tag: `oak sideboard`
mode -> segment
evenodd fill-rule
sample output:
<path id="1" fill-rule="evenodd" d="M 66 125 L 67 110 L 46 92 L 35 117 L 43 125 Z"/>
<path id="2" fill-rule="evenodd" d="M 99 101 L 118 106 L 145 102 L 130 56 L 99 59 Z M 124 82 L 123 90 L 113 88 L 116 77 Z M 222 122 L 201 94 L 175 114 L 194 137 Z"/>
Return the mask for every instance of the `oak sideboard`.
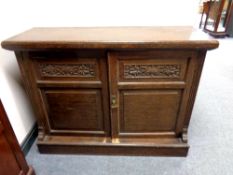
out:
<path id="1" fill-rule="evenodd" d="M 218 41 L 201 38 L 192 27 L 183 27 L 120 27 L 66 28 L 34 28 L 1 42 L 3 48 L 14 51 L 16 55 L 26 89 L 29 95 L 37 117 L 39 131 L 37 145 L 41 153 L 68 153 L 91 154 L 132 155 L 186 156 L 189 148 L 187 136 L 188 127 L 207 50 L 218 48 Z"/>

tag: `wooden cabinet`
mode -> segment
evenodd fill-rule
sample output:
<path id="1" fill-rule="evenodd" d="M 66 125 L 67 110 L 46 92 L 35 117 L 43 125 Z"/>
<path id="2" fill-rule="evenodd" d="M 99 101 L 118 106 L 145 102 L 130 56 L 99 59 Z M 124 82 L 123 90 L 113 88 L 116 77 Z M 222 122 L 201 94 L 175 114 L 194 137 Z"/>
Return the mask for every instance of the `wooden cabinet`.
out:
<path id="1" fill-rule="evenodd" d="M 121 28 L 36 28 L 2 42 L 2 47 L 15 51 L 27 91 L 37 114 L 39 128 L 38 147 L 41 153 L 70 153 L 103 154 L 144 155 L 157 155 L 186 156 L 189 147 L 187 143 L 187 131 L 206 51 L 217 47 L 219 43 L 215 40 L 202 40 L 192 37 L 195 33 L 191 27 L 142 27 L 136 28 L 125 27 Z"/>
<path id="2" fill-rule="evenodd" d="M 27 163 L 18 143 L 15 135 L 6 114 L 3 106 L 1 100 L 0 101 L 0 160 L 1 164 L 0 169 L 0 174 L 3 175 L 35 175 L 35 173 L 32 167 L 27 165 Z"/>

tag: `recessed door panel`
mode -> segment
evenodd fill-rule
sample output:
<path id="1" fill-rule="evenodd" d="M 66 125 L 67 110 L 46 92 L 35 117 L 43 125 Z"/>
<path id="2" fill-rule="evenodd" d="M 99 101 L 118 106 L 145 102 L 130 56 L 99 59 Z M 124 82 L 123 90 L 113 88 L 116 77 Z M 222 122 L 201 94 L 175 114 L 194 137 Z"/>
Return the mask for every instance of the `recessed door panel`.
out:
<path id="1" fill-rule="evenodd" d="M 46 104 L 49 117 L 49 122 L 52 129 L 57 130 L 61 129 L 66 130 L 100 131 L 104 131 L 104 122 L 102 98 L 99 90 L 48 90 L 44 92 L 44 96 L 46 100 L 47 106 Z"/>
<path id="2" fill-rule="evenodd" d="M 174 131 L 175 127 L 176 119 L 177 119 L 179 103 L 181 94 L 179 90 L 175 91 L 171 90 L 136 90 L 138 91 L 130 90 L 120 92 L 120 101 L 121 105 L 120 114 L 120 132 L 145 132 L 168 131 Z"/>

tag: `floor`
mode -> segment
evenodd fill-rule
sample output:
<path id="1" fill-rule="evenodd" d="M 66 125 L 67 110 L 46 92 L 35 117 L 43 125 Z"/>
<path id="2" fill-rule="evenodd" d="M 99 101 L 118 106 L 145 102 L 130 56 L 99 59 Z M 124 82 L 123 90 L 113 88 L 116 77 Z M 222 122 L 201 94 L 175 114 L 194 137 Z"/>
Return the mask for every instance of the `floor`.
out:
<path id="1" fill-rule="evenodd" d="M 144 157 L 104 156 L 94 156 L 72 155 L 53 155 L 39 154 L 36 145 L 34 144 L 26 157 L 28 162 L 35 168 L 37 175 L 72 175 L 76 174 L 83 175 L 143 175 L 178 175 L 217 175 L 221 174 L 226 175 L 233 175 L 233 116 L 233 58 L 232 54 L 233 44 L 233 39 L 221 39 L 219 49 L 211 51 L 207 54 L 207 58 L 205 64 L 193 112 L 188 135 L 190 147 L 189 153 L 186 158 L 165 157 Z"/>

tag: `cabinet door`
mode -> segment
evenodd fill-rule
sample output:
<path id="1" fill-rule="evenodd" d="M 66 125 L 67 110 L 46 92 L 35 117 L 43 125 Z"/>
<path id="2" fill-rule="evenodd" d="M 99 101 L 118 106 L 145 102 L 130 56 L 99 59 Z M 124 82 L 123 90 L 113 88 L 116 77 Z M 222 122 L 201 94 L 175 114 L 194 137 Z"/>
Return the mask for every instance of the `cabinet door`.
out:
<path id="1" fill-rule="evenodd" d="M 175 136 L 177 128 L 176 123 L 182 118 L 180 112 L 184 95 L 184 91 L 186 87 L 186 81 L 188 66 L 192 57 L 194 56 L 192 52 L 174 51 L 168 51 L 124 52 L 113 52 L 109 53 L 108 58 L 109 67 L 110 87 L 111 112 L 112 130 L 113 138 L 126 137 L 150 137 Z"/>
<path id="2" fill-rule="evenodd" d="M 109 135 L 109 113 L 107 75 L 107 70 L 106 66 L 107 62 L 105 57 L 101 56 L 96 53 L 82 51 L 74 52 L 30 52 L 29 54 L 30 66 L 33 73 L 33 81 L 35 81 L 39 99 L 38 101 L 42 108 L 42 112 L 41 117 L 48 134 L 67 134 L 87 136 L 104 136 Z"/>

